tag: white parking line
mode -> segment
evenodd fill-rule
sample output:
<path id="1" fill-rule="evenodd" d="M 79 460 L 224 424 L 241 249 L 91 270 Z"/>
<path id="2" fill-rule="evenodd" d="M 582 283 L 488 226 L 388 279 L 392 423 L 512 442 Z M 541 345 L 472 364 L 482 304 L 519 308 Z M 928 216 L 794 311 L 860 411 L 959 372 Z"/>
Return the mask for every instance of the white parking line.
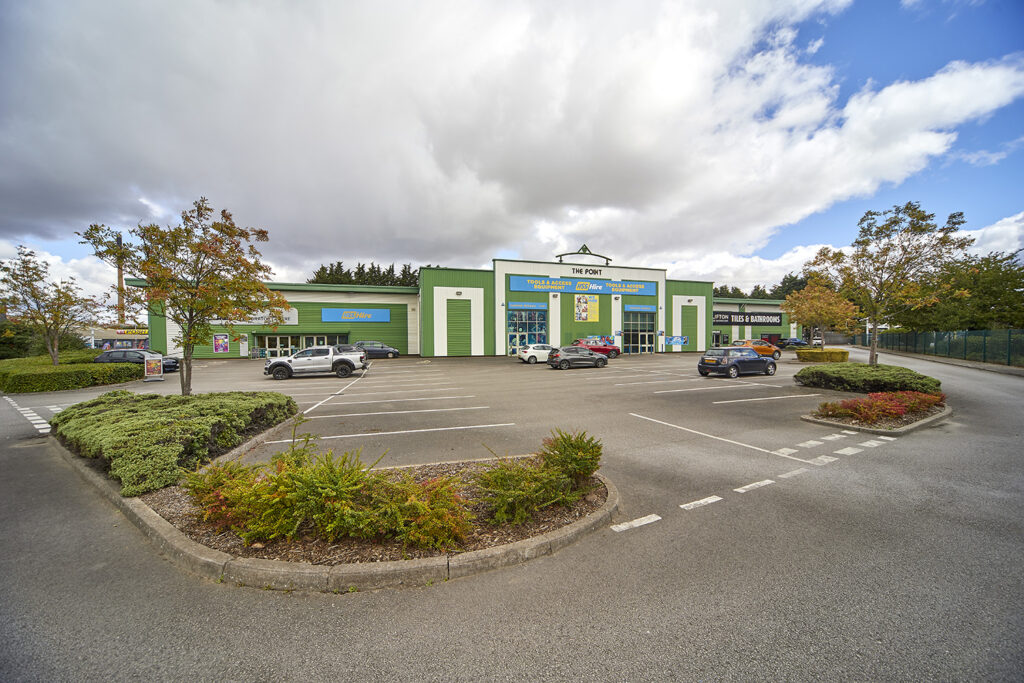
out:
<path id="1" fill-rule="evenodd" d="M 358 405 L 380 403 L 393 403 L 404 402 L 429 401 L 452 400 L 470 398 L 475 398 L 475 395 L 460 395 L 456 396 L 429 397 L 411 398 L 402 398 L 359 401 L 352 401 L 333 403 L 327 404 L 333 406 Z"/>
<path id="2" fill-rule="evenodd" d="M 839 459 L 834 457 L 823 455 L 816 458 L 808 462 L 817 465 L 824 465 L 838 460 Z"/>
<path id="3" fill-rule="evenodd" d="M 357 393 L 345 394 L 347 396 L 360 396 L 364 395 L 368 396 L 398 394 L 421 393 L 435 390 L 436 389 L 412 389 L 408 390 L 388 391 L 376 391 L 370 390 Z M 462 390 L 462 387 L 438 387 L 436 390 L 443 391 L 458 390 Z"/>
<path id="4" fill-rule="evenodd" d="M 858 453 L 862 452 L 863 449 L 852 447 L 848 447 L 835 451 L 836 454 L 843 455 L 854 455 Z"/>
<path id="5" fill-rule="evenodd" d="M 35 427 L 40 434 L 49 434 L 51 430 L 49 423 L 41 417 L 30 408 L 22 408 L 12 399 L 8 396 L 4 396 L 6 401 Z"/>
<path id="6" fill-rule="evenodd" d="M 680 508 L 686 510 L 690 510 L 723 500 L 720 496 L 711 496 L 700 500 L 680 505 Z"/>
<path id="7" fill-rule="evenodd" d="M 800 448 L 810 448 L 824 444 L 822 441 L 812 440 L 811 440 L 797 444 Z"/>
<path id="8" fill-rule="evenodd" d="M 884 442 L 876 440 L 868 440 L 870 441 L 863 442 L 858 445 L 862 446 L 872 448 L 880 446 L 884 444 Z"/>
<path id="9" fill-rule="evenodd" d="M 365 370 L 362 375 L 351 382 L 344 387 L 313 406 L 303 411 L 303 415 L 307 414 L 319 407 L 334 397 L 340 394 L 358 382 L 366 376 L 366 372 L 370 370 Z"/>
<path id="10" fill-rule="evenodd" d="M 679 382 L 688 382 L 701 381 L 703 378 L 696 378 L 688 377 L 690 378 L 669 379 L 655 380 L 636 382 L 617 383 L 612 386 L 624 386 L 641 385 L 658 383 Z"/>
<path id="11" fill-rule="evenodd" d="M 779 448 L 773 452 L 779 455 L 789 455 L 798 452 L 797 450 L 788 448 Z"/>
<path id="12" fill-rule="evenodd" d="M 809 471 L 807 468 L 799 468 L 783 474 L 778 475 L 778 478 L 784 479 L 796 476 Z"/>
<path id="13" fill-rule="evenodd" d="M 469 410 L 487 409 L 491 406 L 477 406 L 475 407 L 464 407 L 442 408 L 413 410 L 397 411 L 387 411 L 345 414 L 312 416 L 308 419 L 340 418 L 344 417 L 369 416 L 399 414 L 429 413 L 438 412 L 445 412 Z"/>
<path id="14" fill-rule="evenodd" d="M 832 441 L 844 438 L 847 436 L 841 433 L 837 433 L 839 434 L 835 434 L 827 435 L 820 438 L 826 441 Z"/>
<path id="15" fill-rule="evenodd" d="M 655 394 L 674 393 L 723 389 L 744 388 L 748 383 L 737 383 L 723 384 L 725 383 L 719 385 L 700 387 L 685 389 L 661 390 L 653 392 Z"/>
<path id="16" fill-rule="evenodd" d="M 805 460 L 770 450 L 701 432 L 658 420 L 633 413 L 628 414 L 632 416 L 676 429 L 739 446 L 765 453 L 783 457 L 805 463 L 810 462 Z"/>
<path id="17" fill-rule="evenodd" d="M 515 423 L 503 423 L 499 424 L 475 425 L 466 426 L 434 428 L 385 432 L 372 432 L 342 435 L 318 436 L 320 440 L 368 437 L 374 437 L 418 433 L 448 431 L 479 429 L 515 426 Z M 284 443 L 291 443 L 292 439 L 285 439 L 265 442 L 269 444 Z"/>
<path id="18" fill-rule="evenodd" d="M 652 514 L 631 521 L 614 525 L 610 527 L 614 532 L 619 532 L 645 525 L 661 520 L 662 518 L 656 514 Z"/>
<path id="19" fill-rule="evenodd" d="M 734 489 L 735 492 L 741 493 L 745 493 L 755 489 L 776 483 L 772 480 L 768 479 L 752 483 L 739 488 Z"/>
<path id="20" fill-rule="evenodd" d="M 803 395 L 780 396 L 774 397 L 754 398 L 720 401 L 714 401 L 713 404 L 721 404 L 741 402 L 761 401 L 800 398 L 803 398 L 820 396 L 820 394 L 807 394 Z"/>

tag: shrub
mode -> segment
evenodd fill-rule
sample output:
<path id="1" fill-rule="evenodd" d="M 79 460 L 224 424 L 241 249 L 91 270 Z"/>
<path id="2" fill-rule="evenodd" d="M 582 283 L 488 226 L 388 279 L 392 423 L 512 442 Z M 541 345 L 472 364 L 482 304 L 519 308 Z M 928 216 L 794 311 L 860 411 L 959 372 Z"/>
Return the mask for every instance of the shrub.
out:
<path id="1" fill-rule="evenodd" d="M 588 436 L 585 431 L 571 434 L 557 429 L 542 442 L 542 448 L 538 455 L 546 467 L 560 471 L 571 479 L 575 487 L 582 486 L 592 475 L 598 469 L 602 452 L 602 444 L 598 439 Z"/>
<path id="2" fill-rule="evenodd" d="M 581 498 L 582 492 L 573 490 L 571 479 L 559 471 L 544 467 L 540 462 L 524 462 L 503 460 L 477 475 L 476 480 L 483 502 L 488 506 L 490 521 L 494 524 L 509 524 L 518 525 L 529 521 L 538 510 L 553 504 L 571 504 Z"/>
<path id="3" fill-rule="evenodd" d="M 911 391 L 871 393 L 867 398 L 848 399 L 840 402 L 828 402 L 820 405 L 812 415 L 823 418 L 850 418 L 865 424 L 875 424 L 885 419 L 897 419 L 905 415 L 927 413 L 931 408 L 945 404 L 945 394 L 929 394 Z"/>
<path id="4" fill-rule="evenodd" d="M 844 349 L 812 348 L 797 348 L 795 353 L 799 362 L 807 362 L 843 363 L 849 361 L 849 351 Z"/>
<path id="5" fill-rule="evenodd" d="M 136 394 L 123 390 L 106 393 L 95 399 L 74 405 L 57 414 L 51 421 L 54 434 L 81 456 L 102 459 L 108 464 L 110 475 L 122 483 L 122 496 L 133 496 L 177 483 L 182 477 L 182 468 L 192 468 L 240 444 L 248 434 L 258 432 L 283 421 L 298 411 L 294 400 L 284 395 L 268 392 L 233 392 L 187 396 L 161 396 L 154 394 Z"/>
<path id="6" fill-rule="evenodd" d="M 803 368 L 793 377 L 796 381 L 806 386 L 845 391 L 864 393 L 895 391 L 914 391 L 929 394 L 935 394 L 940 391 L 941 381 L 898 366 L 880 365 L 873 366 L 859 363 L 834 363 Z"/>
<path id="7" fill-rule="evenodd" d="M 184 486 L 203 511 L 204 519 L 232 528 L 246 543 L 279 538 L 291 539 L 301 532 L 314 533 L 329 541 L 344 537 L 366 538 L 393 538 L 411 546 L 443 550 L 456 547 L 469 534 L 472 515 L 457 492 L 455 479 L 439 478 L 420 484 L 406 474 L 370 471 L 374 464 L 364 466 L 357 452 L 346 452 L 336 459 L 331 451 L 320 454 L 311 451 L 308 437 L 272 460 L 271 464 L 248 466 L 225 462 L 186 475 Z"/>
<path id="8" fill-rule="evenodd" d="M 602 444 L 598 439 L 588 436 L 585 432 L 567 433 L 557 428 L 551 436 L 544 439 L 536 463 L 502 461 L 478 475 L 477 484 L 490 511 L 491 521 L 496 524 L 506 523 L 521 524 L 532 518 L 537 511 L 551 505 L 567 505 L 576 502 L 587 492 L 584 487 L 599 466 L 602 453 Z"/>
<path id="9" fill-rule="evenodd" d="M 102 351 L 91 349 L 60 353 L 58 366 L 53 366 L 49 355 L 12 359 L 0 361 L 0 390 L 11 393 L 23 393 L 65 390 L 131 381 L 143 378 L 143 366 L 139 364 L 122 363 L 118 364 L 95 364 L 91 361 Z"/>

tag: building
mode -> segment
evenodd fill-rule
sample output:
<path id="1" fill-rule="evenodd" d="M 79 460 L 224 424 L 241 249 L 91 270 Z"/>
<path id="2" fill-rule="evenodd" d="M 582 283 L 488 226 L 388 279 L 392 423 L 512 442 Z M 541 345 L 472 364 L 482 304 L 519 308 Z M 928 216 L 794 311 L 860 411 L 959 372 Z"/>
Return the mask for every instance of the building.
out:
<path id="1" fill-rule="evenodd" d="M 279 357 L 309 346 L 376 339 L 396 348 L 403 354 L 429 357 L 514 355 L 520 347 L 532 343 L 564 345 L 583 337 L 608 337 L 627 354 L 698 352 L 737 338 L 799 336 L 776 301 L 737 299 L 713 300 L 713 282 L 668 279 L 665 269 L 613 266 L 608 258 L 591 253 L 585 245 L 576 253 L 559 255 L 559 262 L 494 259 L 492 270 L 421 267 L 419 287 L 405 287 L 268 283 L 268 287 L 283 294 L 290 304 L 284 324 L 272 329 L 258 316 L 232 325 L 216 324 L 209 344 L 195 347 L 195 358 Z M 181 355 L 172 340 L 179 330 L 162 316 L 150 310 L 150 348 L 171 355 Z M 604 264 L 565 262 L 564 257 L 604 259 Z M 145 286 L 142 280 L 128 280 L 130 286 Z"/>

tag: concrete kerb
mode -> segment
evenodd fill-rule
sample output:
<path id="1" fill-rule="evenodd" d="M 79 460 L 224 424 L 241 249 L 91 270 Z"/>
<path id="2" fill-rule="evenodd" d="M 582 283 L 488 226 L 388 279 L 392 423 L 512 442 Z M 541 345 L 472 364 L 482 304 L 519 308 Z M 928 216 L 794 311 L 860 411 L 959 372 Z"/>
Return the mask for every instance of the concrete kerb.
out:
<path id="1" fill-rule="evenodd" d="M 607 499 L 599 510 L 560 529 L 532 538 L 506 545 L 454 555 L 411 560 L 337 565 L 330 566 L 250 558 L 238 558 L 195 542 L 157 514 L 139 498 L 125 498 L 120 495 L 117 483 L 86 465 L 83 459 L 69 451 L 52 435 L 49 442 L 81 477 L 92 485 L 124 514 L 173 563 L 190 572 L 218 582 L 229 581 L 240 585 L 279 590 L 303 590 L 325 592 L 348 592 L 393 587 L 427 585 L 523 562 L 555 552 L 610 521 L 619 504 L 619 494 L 613 483 L 601 474 L 596 475 L 607 488 Z"/>
<path id="2" fill-rule="evenodd" d="M 882 429 L 865 426 L 853 425 L 847 423 L 827 420 L 813 417 L 809 415 L 802 415 L 800 419 L 811 423 L 852 430 L 879 435 L 900 436 L 925 427 L 931 426 L 948 418 L 953 414 L 952 408 L 947 405 L 941 412 L 905 426 L 893 429 Z"/>

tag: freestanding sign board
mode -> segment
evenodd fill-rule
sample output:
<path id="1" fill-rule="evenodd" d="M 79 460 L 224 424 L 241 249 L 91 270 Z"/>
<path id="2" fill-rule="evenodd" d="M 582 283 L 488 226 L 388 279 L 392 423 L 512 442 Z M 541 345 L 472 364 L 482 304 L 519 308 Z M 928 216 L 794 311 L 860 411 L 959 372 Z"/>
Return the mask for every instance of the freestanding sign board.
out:
<path id="1" fill-rule="evenodd" d="M 164 381 L 161 358 L 146 358 L 144 366 L 145 370 L 145 376 L 144 381 Z"/>

